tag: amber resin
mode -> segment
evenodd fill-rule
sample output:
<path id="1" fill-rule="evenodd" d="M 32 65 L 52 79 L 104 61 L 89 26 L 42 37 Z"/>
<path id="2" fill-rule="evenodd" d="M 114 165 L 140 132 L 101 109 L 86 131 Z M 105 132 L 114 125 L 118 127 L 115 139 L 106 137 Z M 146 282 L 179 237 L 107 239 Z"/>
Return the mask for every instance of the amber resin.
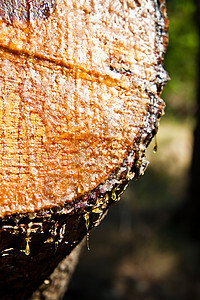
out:
<path id="1" fill-rule="evenodd" d="M 165 81 L 167 77 L 161 65 L 164 48 L 164 36 L 160 32 L 160 40 L 158 44 L 159 29 L 155 21 L 158 13 L 155 1 L 118 1 L 99 1 L 64 1 L 58 0 L 54 2 L 43 2 L 49 9 L 49 13 L 42 17 L 36 1 L 25 1 L 26 4 L 20 14 L 5 8 L 5 0 L 0 6 L 0 166 L 0 217 L 15 213 L 27 213 L 62 205 L 92 191 L 107 179 L 124 161 L 136 141 L 141 145 L 163 112 L 164 104 L 161 99 L 152 102 L 152 98 L 158 98 L 160 91 L 159 80 Z M 22 2 L 9 1 L 11 7 L 20 6 Z M 150 106 L 154 107 L 156 118 L 149 110 Z"/>

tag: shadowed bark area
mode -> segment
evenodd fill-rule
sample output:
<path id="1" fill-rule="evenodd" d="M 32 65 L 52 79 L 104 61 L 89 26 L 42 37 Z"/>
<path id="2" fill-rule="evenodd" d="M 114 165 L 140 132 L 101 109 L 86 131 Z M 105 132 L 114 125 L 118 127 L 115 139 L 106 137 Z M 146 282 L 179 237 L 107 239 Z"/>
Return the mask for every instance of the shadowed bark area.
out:
<path id="1" fill-rule="evenodd" d="M 40 299 L 50 300 L 57 299 L 55 300 L 63 299 L 64 295 L 66 291 L 72 275 L 76 266 L 77 265 L 81 249 L 83 245 L 83 242 L 82 242 L 64 259 L 61 261 L 49 277 L 44 282 L 33 294 L 30 298 L 30 300 L 42 300 Z"/>

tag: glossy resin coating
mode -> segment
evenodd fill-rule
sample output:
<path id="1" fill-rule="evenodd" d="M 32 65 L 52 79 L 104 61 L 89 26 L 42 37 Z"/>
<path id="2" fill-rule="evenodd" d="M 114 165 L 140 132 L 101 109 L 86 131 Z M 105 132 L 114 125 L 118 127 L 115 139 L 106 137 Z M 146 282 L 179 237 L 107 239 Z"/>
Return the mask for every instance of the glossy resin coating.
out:
<path id="1" fill-rule="evenodd" d="M 157 121 L 155 115 L 162 113 L 164 105 L 161 100 L 152 101 L 160 92 L 160 83 L 165 82 L 167 77 L 161 65 L 164 49 L 164 43 L 162 33 L 163 24 L 159 24 L 160 12 L 155 1 L 150 0 L 146 1 L 67 1 L 57 0 L 51 13 L 46 19 L 32 16 L 30 5 L 37 2 L 29 2 L 28 10 L 29 18 L 13 16 L 11 24 L 7 24 L 4 17 L 0 21 L 0 143 L 0 176 L 1 180 L 0 193 L 0 216 L 16 213 L 24 213 L 62 205 L 94 189 L 108 178 L 123 162 L 140 136 L 151 132 Z M 154 106 L 154 111 L 149 117 L 149 106 Z M 11 6 L 20 2 L 10 2 Z"/>

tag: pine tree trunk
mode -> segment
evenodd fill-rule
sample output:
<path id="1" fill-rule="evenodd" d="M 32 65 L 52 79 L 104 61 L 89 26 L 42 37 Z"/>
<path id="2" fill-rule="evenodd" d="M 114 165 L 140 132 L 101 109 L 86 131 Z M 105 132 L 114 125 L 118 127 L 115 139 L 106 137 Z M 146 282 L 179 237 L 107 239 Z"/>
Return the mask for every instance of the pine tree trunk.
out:
<path id="1" fill-rule="evenodd" d="M 199 191 L 200 165 L 200 154 L 199 156 L 200 150 L 200 46 L 199 48 L 197 60 L 198 67 L 197 86 L 197 103 L 196 116 L 195 114 L 196 120 L 196 124 L 194 132 L 194 138 L 192 158 L 191 165 L 189 172 L 190 178 L 190 182 L 187 196 L 185 201 L 183 205 L 179 210 L 175 216 L 179 224 L 184 224 L 190 236 L 198 240 L 199 240 L 200 233 L 199 222 L 199 218 L 200 204 L 198 196 Z M 197 14 L 196 16 L 199 35 L 199 41 L 200 39 L 200 1 L 198 0 L 196 1 L 197 9 Z"/>
<path id="2" fill-rule="evenodd" d="M 85 244 L 81 243 L 77 246 L 77 247 L 73 249 L 71 253 L 59 263 L 52 273 L 44 282 L 33 294 L 30 298 L 30 300 L 43 300 L 41 299 L 50 300 L 59 300 L 63 299 L 64 296 L 70 281 L 71 277 L 78 262 L 80 253 L 83 245 Z"/>
<path id="3" fill-rule="evenodd" d="M 59 263 L 69 255 L 88 233 L 90 229 L 98 225 L 111 205 L 117 201 L 131 179 L 135 179 L 143 174 L 148 164 L 145 158 L 145 150 L 157 131 L 160 118 L 163 114 L 165 105 L 160 96 L 163 87 L 168 79 L 167 74 L 163 68 L 164 53 L 167 45 L 167 30 L 168 24 L 164 0 L 114 0 L 103 1 L 51 0 L 11 1 L 1 0 L 0 5 L 0 133 L 1 158 L 0 173 L 1 178 L 0 193 L 0 294 L 1 300 L 16 299 L 27 299 L 51 274 Z M 61 284 L 59 295 L 63 293 Z"/>

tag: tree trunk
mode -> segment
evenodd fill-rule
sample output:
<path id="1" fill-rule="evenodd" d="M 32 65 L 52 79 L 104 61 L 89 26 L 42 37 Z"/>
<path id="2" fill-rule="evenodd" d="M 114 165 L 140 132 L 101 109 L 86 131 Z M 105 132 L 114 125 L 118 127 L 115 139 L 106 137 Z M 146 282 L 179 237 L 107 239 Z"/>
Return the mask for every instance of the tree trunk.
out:
<path id="1" fill-rule="evenodd" d="M 194 133 L 194 140 L 193 151 L 191 167 L 190 173 L 191 175 L 191 180 L 189 192 L 189 199 L 188 201 L 190 202 L 189 207 L 189 217 L 191 224 L 192 227 L 190 232 L 199 237 L 200 236 L 199 219 L 200 204 L 198 200 L 199 185 L 200 171 L 199 172 L 200 164 L 200 155 L 199 157 L 200 149 L 200 47 L 199 45 L 198 64 L 198 68 L 197 91 L 197 100 L 196 123 L 196 127 Z M 200 39 L 200 1 L 198 0 L 197 3 L 197 20 L 199 36 L 199 41 Z"/>
<path id="2" fill-rule="evenodd" d="M 41 299 L 50 300 L 59 300 L 63 299 L 72 275 L 76 266 L 77 265 L 81 249 L 84 243 L 80 243 L 76 248 L 74 248 L 70 254 L 60 262 L 49 277 L 48 279 L 44 280 L 44 282 L 33 294 L 30 298 L 30 300 L 43 300 Z"/>
<path id="3" fill-rule="evenodd" d="M 117 201 L 130 180 L 135 179 L 143 174 L 147 166 L 145 155 L 146 148 L 157 131 L 159 122 L 164 110 L 164 103 L 159 96 L 168 78 L 162 65 L 167 42 L 167 20 L 164 0 L 151 0 L 99 1 L 56 0 L 32 1 L 19 1 L 1 1 L 0 6 L 0 127 L 1 162 L 0 169 L 1 182 L 0 191 L 0 299 L 27 299 L 52 273 L 60 261 L 70 254 L 94 226 L 98 225 L 111 205 Z"/>
<path id="4" fill-rule="evenodd" d="M 190 182 L 187 196 L 185 201 L 182 207 L 177 213 L 175 217 L 179 223 L 185 226 L 190 236 L 198 240 L 200 235 L 199 220 L 200 203 L 198 197 L 199 187 L 200 169 L 200 157 L 199 152 L 200 154 L 200 46 L 199 48 L 197 60 L 198 67 L 197 86 L 197 98 L 196 121 L 196 126 L 194 132 L 194 138 L 192 158 L 191 165 L 189 173 L 190 177 Z M 198 0 L 196 1 L 197 9 L 197 23 L 199 35 L 199 41 L 200 39 L 200 1 Z"/>

